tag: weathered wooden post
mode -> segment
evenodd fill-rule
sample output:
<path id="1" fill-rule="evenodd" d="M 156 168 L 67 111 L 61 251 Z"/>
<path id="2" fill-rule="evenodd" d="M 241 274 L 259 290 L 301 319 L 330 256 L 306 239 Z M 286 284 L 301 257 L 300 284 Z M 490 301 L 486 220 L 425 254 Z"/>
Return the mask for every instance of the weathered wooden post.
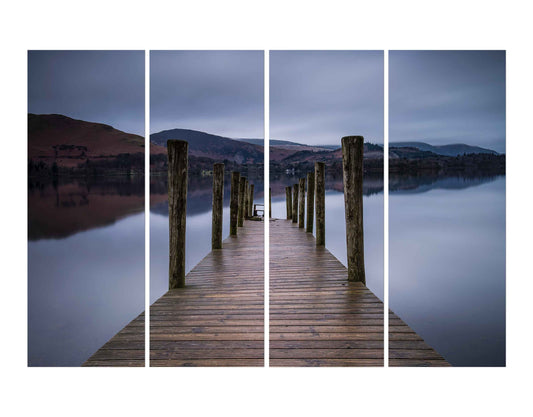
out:
<path id="1" fill-rule="evenodd" d="M 253 210 L 254 192 L 254 184 L 251 184 L 250 187 L 249 207 L 249 216 L 251 217 L 254 215 Z"/>
<path id="2" fill-rule="evenodd" d="M 286 211 L 287 219 L 290 220 L 291 220 L 292 216 L 292 197 L 291 188 L 292 187 L 288 186 L 286 188 L 285 186 L 286 192 Z"/>
<path id="3" fill-rule="evenodd" d="M 314 194 L 315 180 L 315 176 L 314 172 L 309 172 L 307 175 L 307 215 L 306 232 L 311 233 L 313 232 L 314 210 Z"/>
<path id="4" fill-rule="evenodd" d="M 244 219 L 244 213 L 245 209 L 244 200 L 245 187 L 246 177 L 242 176 L 241 175 L 239 185 L 238 212 L 238 227 L 243 227 Z"/>
<path id="5" fill-rule="evenodd" d="M 269 188 L 269 218 L 273 217 L 272 216 L 271 205 L 272 207 L 271 198 L 271 188 Z"/>
<path id="6" fill-rule="evenodd" d="M 358 281 L 366 284 L 364 261 L 363 208 L 363 156 L 364 138 L 361 136 L 348 136 L 342 138 L 343 168 L 344 195 L 345 205 L 346 234 L 347 246 L 348 281 Z"/>
<path id="7" fill-rule="evenodd" d="M 224 163 L 215 163 L 213 170 L 213 186 L 212 219 L 212 249 L 222 249 L 222 234 L 223 212 L 223 200 L 224 178 Z"/>
<path id="8" fill-rule="evenodd" d="M 300 178 L 299 181 L 299 208 L 298 206 L 299 213 L 299 217 L 298 222 L 299 228 L 304 228 L 305 218 L 305 183 L 306 179 L 304 178 Z"/>
<path id="9" fill-rule="evenodd" d="M 315 198 L 316 220 L 316 246 L 325 246 L 325 166 L 324 162 L 315 162 Z"/>
<path id="10" fill-rule="evenodd" d="M 185 255 L 186 221 L 187 185 L 188 173 L 188 142 L 179 140 L 167 140 L 168 162 L 168 193 L 169 215 L 169 289 L 180 288 L 185 286 Z"/>
<path id="11" fill-rule="evenodd" d="M 231 180 L 230 201 L 230 235 L 237 235 L 238 214 L 239 202 L 238 203 L 239 196 L 240 172 L 232 172 Z"/>
<path id="12" fill-rule="evenodd" d="M 249 217 L 248 211 L 249 203 L 249 191 L 248 179 L 245 180 L 244 195 L 244 219 L 248 219 Z"/>
<path id="13" fill-rule="evenodd" d="M 292 205 L 293 203 L 292 210 L 292 222 L 297 224 L 298 220 L 298 189 L 299 185 L 294 183 L 293 188 L 293 192 Z"/>

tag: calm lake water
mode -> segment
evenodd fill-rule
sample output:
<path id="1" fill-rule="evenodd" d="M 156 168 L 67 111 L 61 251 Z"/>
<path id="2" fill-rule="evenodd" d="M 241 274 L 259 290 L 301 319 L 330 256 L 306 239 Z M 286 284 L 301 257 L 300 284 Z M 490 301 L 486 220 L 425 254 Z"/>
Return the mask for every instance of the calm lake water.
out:
<path id="1" fill-rule="evenodd" d="M 150 298 L 151 304 L 168 291 L 169 237 L 167 179 L 166 175 L 153 175 L 151 179 L 150 226 Z M 186 274 L 199 263 L 211 250 L 212 204 L 212 176 L 189 176 L 187 200 L 186 239 Z M 229 225 L 230 177 L 227 173 L 224 179 L 223 234 L 223 240 L 229 236 Z M 250 175 L 246 175 L 250 183 L 254 183 L 254 204 L 264 203 L 263 186 L 263 179 Z"/>
<path id="2" fill-rule="evenodd" d="M 28 197 L 28 366 L 79 366 L 129 322 L 144 310 L 144 178 L 113 177 L 84 180 L 70 180 L 48 181 L 30 180 Z"/>
<path id="3" fill-rule="evenodd" d="M 391 177 L 389 206 L 390 226 L 390 308 L 454 366 L 505 366 L 505 176 L 473 178 Z"/>
<path id="4" fill-rule="evenodd" d="M 364 230 L 365 270 L 368 289 L 372 290 L 376 296 L 383 300 L 383 278 L 384 274 L 383 263 L 383 238 L 384 234 L 383 223 L 383 180 L 381 176 L 370 176 L 364 178 L 363 189 Z M 326 247 L 342 264 L 347 265 L 343 183 L 341 178 L 326 178 L 325 215 L 326 219 Z M 286 200 L 285 187 L 298 182 L 299 176 L 271 175 L 272 201 L 272 217 L 286 219 Z"/>

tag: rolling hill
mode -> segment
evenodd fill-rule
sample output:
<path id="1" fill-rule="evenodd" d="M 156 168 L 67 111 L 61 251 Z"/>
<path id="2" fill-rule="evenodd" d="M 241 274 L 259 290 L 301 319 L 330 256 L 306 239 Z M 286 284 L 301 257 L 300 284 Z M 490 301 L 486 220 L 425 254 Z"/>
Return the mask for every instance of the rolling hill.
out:
<path id="1" fill-rule="evenodd" d="M 450 156 L 454 156 L 473 153 L 476 154 L 484 153 L 498 155 L 498 153 L 492 150 L 480 147 L 460 143 L 456 144 L 451 144 L 436 146 L 423 142 L 410 141 L 412 142 L 391 142 L 390 147 L 404 148 L 402 147 L 416 148 L 422 151 L 427 151 L 432 152 L 438 155 Z"/>
<path id="2" fill-rule="evenodd" d="M 209 158 L 215 161 L 222 161 L 226 160 L 235 162 L 239 164 L 246 164 L 263 163 L 264 154 L 262 146 L 207 133 L 194 130 L 184 129 L 171 129 L 152 134 L 150 136 L 150 143 L 166 147 L 167 140 L 172 139 L 186 140 L 189 144 L 189 154 L 193 156 L 200 157 Z"/>
<path id="3" fill-rule="evenodd" d="M 28 118 L 28 158 L 35 162 L 39 161 L 49 165 L 55 163 L 60 167 L 75 167 L 89 159 L 112 159 L 121 154 L 144 154 L 144 137 L 137 135 L 123 132 L 105 124 L 77 120 L 60 114 L 44 114 L 38 115 L 29 113 Z"/>

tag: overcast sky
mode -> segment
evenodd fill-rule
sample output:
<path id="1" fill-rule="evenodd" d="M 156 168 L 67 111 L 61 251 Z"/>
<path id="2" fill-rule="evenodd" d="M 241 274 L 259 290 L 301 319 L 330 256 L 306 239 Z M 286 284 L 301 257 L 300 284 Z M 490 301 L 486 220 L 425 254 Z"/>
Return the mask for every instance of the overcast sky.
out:
<path id="1" fill-rule="evenodd" d="M 384 105 L 383 68 L 383 51 L 271 51 L 270 56 L 270 138 L 286 140 L 309 144 L 331 144 L 340 145 L 341 137 L 349 135 L 363 135 L 368 142 L 383 143 L 383 109 Z"/>
<path id="2" fill-rule="evenodd" d="M 144 94 L 145 90 L 144 79 L 144 51 L 28 51 L 28 112 L 38 114 L 47 114 L 56 113 L 87 121 L 108 124 L 120 130 L 144 136 Z"/>
<path id="3" fill-rule="evenodd" d="M 501 152 L 505 152 L 505 51 L 391 51 L 389 60 L 390 68 L 389 72 L 390 108 L 389 113 L 390 141 L 422 141 L 435 145 L 454 143 L 463 143 L 485 147 Z"/>
<path id="4" fill-rule="evenodd" d="M 264 114 L 264 72 L 263 51 L 152 51 L 150 55 L 150 133 L 176 128 L 191 129 L 233 138 L 263 138 L 264 134 L 263 118 Z"/>

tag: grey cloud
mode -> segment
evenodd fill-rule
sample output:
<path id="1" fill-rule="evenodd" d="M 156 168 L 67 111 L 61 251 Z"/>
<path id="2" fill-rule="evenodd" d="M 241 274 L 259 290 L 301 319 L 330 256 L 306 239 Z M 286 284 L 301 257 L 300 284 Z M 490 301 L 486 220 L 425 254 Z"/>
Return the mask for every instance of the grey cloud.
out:
<path id="1" fill-rule="evenodd" d="M 230 137 L 247 137 L 262 138 L 264 129 L 263 125 L 264 105 L 263 51 L 152 51 L 150 55 L 150 116 L 152 133 L 167 129 L 178 128 L 185 128 L 198 130 Z"/>
<path id="2" fill-rule="evenodd" d="M 59 113 L 77 119 L 108 124 L 123 131 L 144 135 L 144 94 L 145 90 L 144 51 L 28 51 L 28 111 L 37 114 Z"/>
<path id="3" fill-rule="evenodd" d="M 391 51 L 389 63 L 390 119 L 390 141 L 423 141 L 436 145 L 459 142 L 488 147 L 500 152 L 505 152 L 505 51 Z"/>
<path id="4" fill-rule="evenodd" d="M 270 138 L 288 140 L 310 144 L 340 144 L 341 136 L 352 135 L 363 135 L 365 139 L 377 143 L 383 143 L 383 108 L 384 104 L 383 69 L 383 51 L 271 51 L 270 56 Z"/>

